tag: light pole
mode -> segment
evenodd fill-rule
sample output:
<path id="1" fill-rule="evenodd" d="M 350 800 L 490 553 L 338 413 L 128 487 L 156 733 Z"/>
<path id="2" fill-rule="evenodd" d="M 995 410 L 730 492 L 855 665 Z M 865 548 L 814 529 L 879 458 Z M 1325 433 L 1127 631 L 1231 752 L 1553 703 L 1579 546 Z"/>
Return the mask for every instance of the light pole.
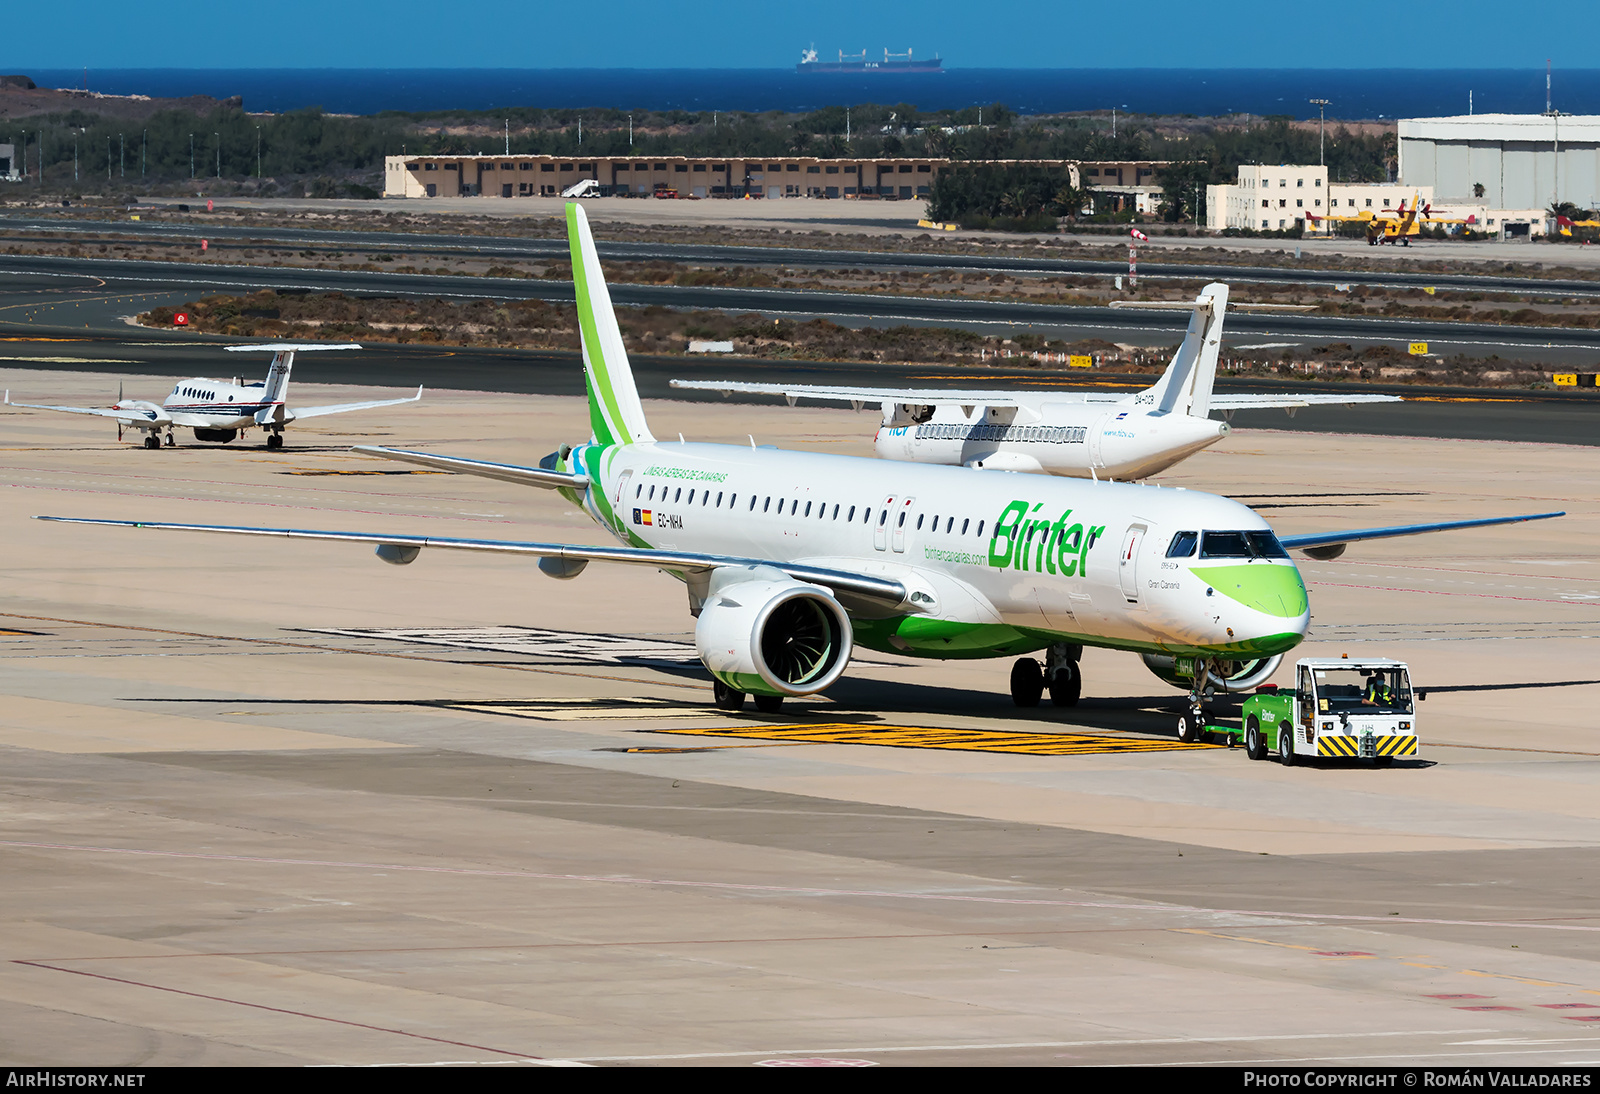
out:
<path id="1" fill-rule="evenodd" d="M 629 144 L 630 150 L 633 146 L 633 120 L 632 115 L 630 112 L 628 116 L 629 128 Z"/>
<path id="2" fill-rule="evenodd" d="M 146 160 L 147 130 L 143 130 L 141 134 L 141 161 L 140 170 L 142 178 L 146 175 Z"/>
<path id="3" fill-rule="evenodd" d="M 213 132 L 216 139 L 216 178 L 220 181 L 220 132 Z"/>
<path id="4" fill-rule="evenodd" d="M 196 178 L 194 142 L 194 135 L 191 131 L 189 137 L 191 156 L 191 179 Z"/>
<path id="5" fill-rule="evenodd" d="M 125 162 L 125 139 L 124 134 L 120 133 L 118 135 L 119 163 L 119 177 L 126 177 Z"/>
<path id="6" fill-rule="evenodd" d="M 74 180 L 76 183 L 79 179 L 79 137 L 81 130 L 74 132 Z"/>
<path id="7" fill-rule="evenodd" d="M 261 128 L 259 125 L 255 127 L 256 133 L 257 173 L 258 180 L 262 177 L 261 154 Z"/>
<path id="8" fill-rule="evenodd" d="M 1319 166 L 1324 166 L 1324 113 L 1326 105 L 1331 105 L 1330 100 L 1320 99 L 1311 99 L 1309 103 L 1319 106 Z"/>

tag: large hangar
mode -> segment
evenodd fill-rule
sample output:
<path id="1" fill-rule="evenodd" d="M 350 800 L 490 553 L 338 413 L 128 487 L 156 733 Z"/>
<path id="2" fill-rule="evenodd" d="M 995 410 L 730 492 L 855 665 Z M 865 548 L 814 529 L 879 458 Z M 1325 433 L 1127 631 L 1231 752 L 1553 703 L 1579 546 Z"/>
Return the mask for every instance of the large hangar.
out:
<path id="1" fill-rule="evenodd" d="M 1504 209 L 1547 208 L 1554 202 L 1569 202 L 1587 209 L 1600 204 L 1600 116 L 1545 114 L 1488 114 L 1399 120 L 1398 124 L 1399 174 L 1406 186 L 1432 186 L 1438 202 L 1473 202 Z"/>

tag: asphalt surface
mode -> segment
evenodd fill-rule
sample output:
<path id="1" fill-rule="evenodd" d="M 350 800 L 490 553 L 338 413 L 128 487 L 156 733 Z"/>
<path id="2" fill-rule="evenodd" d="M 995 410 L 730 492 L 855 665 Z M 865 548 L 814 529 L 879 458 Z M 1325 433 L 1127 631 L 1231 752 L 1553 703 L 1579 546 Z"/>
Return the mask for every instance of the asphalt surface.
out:
<path id="1" fill-rule="evenodd" d="M 1577 392 L 1470 392 L 1391 385 L 1331 386 L 1289 382 L 1236 381 L 1220 378 L 1218 391 L 1351 391 L 1401 394 L 1407 402 L 1357 407 L 1328 406 L 1300 409 L 1292 417 L 1282 410 L 1241 411 L 1230 420 L 1237 426 L 1316 432 L 1544 442 L 1579 445 L 1600 445 L 1597 397 Z M 297 362 L 295 381 L 384 387 L 446 389 L 528 395 L 583 395 L 579 354 L 417 345 L 373 345 L 364 353 L 323 355 Z M 638 356 L 631 358 L 638 388 L 645 398 L 721 404 L 723 395 L 671 389 L 671 379 L 715 380 L 758 373 L 766 382 L 831 385 L 1053 388 L 1138 389 L 1145 381 L 1122 374 L 1048 373 L 1027 369 L 936 368 L 882 363 L 870 366 L 844 363 Z M 43 337 L 20 334 L 0 323 L 0 368 L 178 378 L 260 374 L 265 362 L 219 352 L 230 340 L 127 329 L 126 333 L 73 333 L 64 329 Z M 26 382 L 10 381 L 16 401 L 55 401 L 52 379 L 43 374 Z M 860 431 L 870 434 L 878 420 L 875 409 L 860 413 Z M 773 405 L 779 400 L 756 396 L 731 396 L 731 402 Z"/>
<path id="2" fill-rule="evenodd" d="M 28 309 L 30 304 L 52 304 L 65 296 L 157 294 L 184 300 L 215 293 L 243 293 L 265 289 L 421 298 L 571 301 L 573 291 L 569 281 L 42 256 L 0 255 L 0 322 L 51 325 L 48 313 Z M 1184 313 L 1023 303 L 1012 301 L 770 289 L 614 284 L 609 288 L 614 304 L 828 319 L 851 326 L 929 325 L 1025 329 L 1073 340 L 1092 338 L 1149 346 L 1169 344 L 1180 338 L 1188 320 Z M 1531 327 L 1400 319 L 1241 312 L 1228 317 L 1228 345 L 1242 349 L 1270 345 L 1348 343 L 1354 346 L 1426 342 L 1435 353 L 1509 357 L 1585 369 L 1600 363 L 1600 330 L 1559 327 Z M 110 316 L 84 316 L 88 324 L 105 323 Z"/>
<path id="3" fill-rule="evenodd" d="M 395 250 L 458 257 L 499 257 L 529 260 L 566 259 L 568 254 L 567 240 L 426 233 L 351 231 L 312 227 L 256 227 L 236 224 L 153 221 L 85 221 L 23 216 L 0 216 L 0 231 L 32 233 L 11 238 L 11 242 L 55 242 L 72 236 L 115 234 L 123 237 L 197 245 L 202 238 L 220 253 L 273 243 L 298 246 L 319 253 Z M 884 252 L 819 248 L 726 246 L 598 240 L 602 256 L 620 261 L 664 261 L 707 265 L 802 268 L 949 269 L 1044 276 L 1083 275 L 1110 277 L 1126 273 L 1126 263 L 1049 255 L 1029 257 L 988 254 Z M 1600 279 L 1545 278 L 1466 273 L 1445 273 L 1386 270 L 1351 271 L 1286 268 L 1215 263 L 1177 263 L 1145 260 L 1138 265 L 1139 276 L 1147 280 L 1219 280 L 1241 283 L 1324 285 L 1334 284 L 1587 297 L 1600 296 Z"/>

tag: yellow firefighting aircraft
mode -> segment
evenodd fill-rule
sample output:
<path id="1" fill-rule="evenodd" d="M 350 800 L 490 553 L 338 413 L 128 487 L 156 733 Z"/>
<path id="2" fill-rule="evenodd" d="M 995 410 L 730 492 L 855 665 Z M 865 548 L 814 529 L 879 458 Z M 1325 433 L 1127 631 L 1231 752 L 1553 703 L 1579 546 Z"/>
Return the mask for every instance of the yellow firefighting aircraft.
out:
<path id="1" fill-rule="evenodd" d="M 1375 246 L 1387 243 L 1408 246 L 1410 238 L 1421 238 L 1420 218 L 1434 224 L 1473 224 L 1476 218 L 1437 218 L 1431 216 L 1431 204 L 1422 204 L 1419 193 L 1414 195 L 1409 207 L 1403 198 L 1397 210 L 1384 210 L 1377 213 L 1365 209 L 1355 216 L 1335 216 L 1317 217 L 1308 214 L 1307 219 L 1313 225 L 1326 221 L 1330 224 L 1352 222 L 1364 224 L 1368 245 Z"/>

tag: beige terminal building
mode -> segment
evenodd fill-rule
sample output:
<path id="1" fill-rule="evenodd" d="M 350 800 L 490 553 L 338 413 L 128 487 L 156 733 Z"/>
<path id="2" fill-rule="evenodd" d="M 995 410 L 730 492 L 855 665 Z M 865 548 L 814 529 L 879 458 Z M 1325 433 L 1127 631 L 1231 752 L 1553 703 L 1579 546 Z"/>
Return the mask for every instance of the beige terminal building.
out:
<path id="1" fill-rule="evenodd" d="M 772 157 L 759 160 L 700 157 L 611 157 L 583 158 L 540 155 L 465 155 L 461 156 L 388 156 L 385 163 L 385 197 L 438 198 L 476 196 L 505 198 L 555 196 L 584 180 L 595 180 L 602 196 L 645 196 L 669 190 L 684 198 L 871 198 L 904 200 L 928 197 L 934 179 L 953 170 L 947 158 L 872 158 Z M 990 163 L 1023 164 L 1059 171 L 1075 187 L 1111 193 L 1143 207 L 1159 201 L 1160 190 L 1152 180 L 1162 161 L 1097 162 L 1092 164 L 1069 160 L 985 161 Z"/>

